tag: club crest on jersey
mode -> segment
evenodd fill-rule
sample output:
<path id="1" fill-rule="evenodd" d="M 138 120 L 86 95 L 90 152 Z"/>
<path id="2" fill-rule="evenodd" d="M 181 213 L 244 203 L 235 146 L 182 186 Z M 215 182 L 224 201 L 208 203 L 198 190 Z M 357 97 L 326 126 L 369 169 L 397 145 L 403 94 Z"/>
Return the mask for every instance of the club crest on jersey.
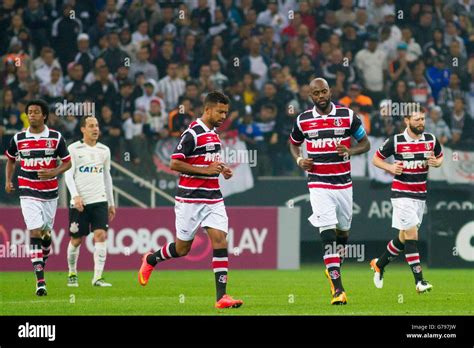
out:
<path id="1" fill-rule="evenodd" d="M 46 147 L 49 148 L 53 148 L 53 144 L 51 140 L 47 140 L 46 143 Z"/>
<path id="2" fill-rule="evenodd" d="M 335 126 L 338 127 L 342 126 L 342 124 L 343 124 L 341 119 L 339 118 L 335 118 L 334 123 Z"/>
<path id="3" fill-rule="evenodd" d="M 425 143 L 425 148 L 426 150 L 430 150 L 431 148 L 429 143 Z"/>

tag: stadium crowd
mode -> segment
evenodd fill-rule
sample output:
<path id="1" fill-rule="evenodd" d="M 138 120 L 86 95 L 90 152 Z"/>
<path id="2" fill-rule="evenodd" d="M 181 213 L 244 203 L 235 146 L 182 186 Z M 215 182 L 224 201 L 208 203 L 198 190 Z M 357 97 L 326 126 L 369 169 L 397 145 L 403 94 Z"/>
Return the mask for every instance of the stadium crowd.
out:
<path id="1" fill-rule="evenodd" d="M 474 1 L 470 0 L 384 0 L 284 0 L 272 1 L 252 0 L 142 1 L 100 0 L 3 0 L 0 9 L 0 74 L 1 78 L 0 129 L 2 153 L 15 132 L 29 126 L 24 107 L 28 100 L 42 97 L 52 106 L 47 125 L 64 134 L 69 143 L 80 137 L 78 115 L 73 112 L 58 113 L 56 103 L 92 103 L 101 128 L 101 141 L 110 147 L 115 160 L 124 163 L 124 152 L 131 155 L 130 166 L 145 177 L 152 178 L 155 172 L 152 157 L 157 141 L 179 136 L 195 118 L 202 114 L 202 101 L 207 92 L 217 89 L 225 91 L 232 99 L 229 117 L 220 130 L 223 136 L 237 133 L 249 148 L 259 150 L 258 175 L 300 175 L 288 151 L 288 138 L 294 119 L 300 112 L 313 107 L 308 83 L 315 77 L 324 77 L 331 85 L 334 102 L 350 107 L 359 113 L 368 134 L 374 138 L 385 138 L 402 130 L 402 115 L 388 115 L 380 109 L 401 102 L 416 102 L 427 110 L 426 130 L 435 134 L 442 143 L 453 148 L 472 149 L 474 136 Z"/>

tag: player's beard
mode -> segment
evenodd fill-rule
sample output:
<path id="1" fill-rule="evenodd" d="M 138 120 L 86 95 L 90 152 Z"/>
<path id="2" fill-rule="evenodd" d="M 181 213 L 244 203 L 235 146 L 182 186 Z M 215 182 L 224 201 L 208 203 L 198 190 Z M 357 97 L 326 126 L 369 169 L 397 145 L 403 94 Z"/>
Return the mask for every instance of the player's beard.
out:
<path id="1" fill-rule="evenodd" d="M 323 110 L 324 110 L 329 106 L 330 100 L 329 98 L 322 101 L 319 101 L 314 103 L 318 109 L 322 111 Z"/>
<path id="2" fill-rule="evenodd" d="M 413 133 L 417 135 L 421 135 L 424 131 L 424 125 L 418 126 L 419 127 L 414 127 L 410 125 L 410 129 Z"/>

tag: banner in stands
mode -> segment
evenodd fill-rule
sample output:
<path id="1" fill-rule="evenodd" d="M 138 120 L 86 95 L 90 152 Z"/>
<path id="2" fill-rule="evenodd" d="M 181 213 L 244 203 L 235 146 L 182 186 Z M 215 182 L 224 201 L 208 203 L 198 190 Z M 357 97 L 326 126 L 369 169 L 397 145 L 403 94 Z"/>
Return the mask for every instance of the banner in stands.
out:
<path id="1" fill-rule="evenodd" d="M 443 150 L 444 154 L 444 161 L 443 166 L 436 170 L 434 169 L 429 171 L 429 180 L 446 181 L 450 184 L 474 184 L 474 152 L 453 150 L 444 146 Z"/>
<path id="2" fill-rule="evenodd" d="M 466 211 L 444 210 L 432 216 L 431 223 L 431 232 L 428 245 L 429 251 L 429 263 L 430 267 L 463 267 L 470 268 L 474 267 L 474 245 L 472 242 L 474 239 L 474 216 L 471 211 Z"/>
<path id="3" fill-rule="evenodd" d="M 219 180 L 222 194 L 225 198 L 234 194 L 246 191 L 254 187 L 254 181 L 250 167 L 250 165 L 256 165 L 257 161 L 256 155 L 256 151 L 251 151 L 247 150 L 246 144 L 239 139 L 237 135 L 231 135 L 221 139 L 222 146 L 221 157 L 223 162 L 233 170 L 233 176 L 231 180 L 226 180 L 220 175 Z M 161 178 L 171 180 L 176 180 L 178 176 L 177 171 L 172 171 L 169 167 L 170 157 L 176 147 L 178 140 L 177 138 L 168 138 L 163 140 L 159 140 L 156 145 L 153 160 Z M 168 193 L 174 195 L 175 185 L 170 185 L 174 189 Z M 167 188 L 160 185 L 160 189 L 165 189 Z"/>
<path id="4" fill-rule="evenodd" d="M 280 228 L 279 216 L 281 208 L 271 207 L 248 207 L 244 208 L 227 208 L 229 219 L 229 260 L 231 269 L 260 269 L 285 268 L 285 261 L 294 258 L 292 265 L 299 268 L 299 234 L 295 234 L 295 243 L 298 247 L 297 255 L 284 255 L 283 263 L 279 256 L 278 239 L 283 226 Z M 155 251 L 168 242 L 175 241 L 175 216 L 173 207 L 151 209 L 129 208 L 118 208 L 116 218 L 110 224 L 107 241 L 108 251 L 106 269 L 138 270 L 141 263 L 141 255 L 151 250 Z M 29 233 L 25 227 L 20 208 L 2 208 L 0 212 L 0 270 L 32 270 L 26 246 L 29 242 Z M 185 257 L 160 264 L 159 269 L 211 269 L 212 246 L 205 232 L 201 228 L 196 235 L 191 252 Z M 46 270 L 67 270 L 66 250 L 69 242 L 67 209 L 58 209 L 53 232 L 52 254 L 46 264 Z M 78 265 L 79 270 L 93 270 L 93 246 L 92 233 L 82 243 Z M 295 223 L 299 224 L 299 216 L 294 216 Z M 282 241 L 287 243 L 284 236 Z"/>

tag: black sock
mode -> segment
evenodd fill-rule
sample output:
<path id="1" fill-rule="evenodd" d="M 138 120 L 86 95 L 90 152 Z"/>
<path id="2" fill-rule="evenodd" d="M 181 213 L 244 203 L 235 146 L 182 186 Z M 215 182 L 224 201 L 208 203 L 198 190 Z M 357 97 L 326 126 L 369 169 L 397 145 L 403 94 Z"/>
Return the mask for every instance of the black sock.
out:
<path id="1" fill-rule="evenodd" d="M 175 258 L 179 257 L 179 256 L 176 250 L 176 243 L 172 242 L 173 243 L 168 243 L 160 249 L 154 253 L 152 254 L 147 256 L 147 263 L 155 267 L 157 263 L 164 261 L 171 258 Z"/>
<path id="2" fill-rule="evenodd" d="M 46 238 L 41 239 L 41 246 L 43 253 L 43 260 L 45 263 L 48 258 L 49 257 L 52 240 L 51 235 L 47 235 Z"/>
<path id="3" fill-rule="evenodd" d="M 340 256 L 341 260 L 340 259 L 341 264 L 342 264 L 346 256 L 346 252 L 345 248 L 347 244 L 348 238 L 349 238 L 348 234 L 344 235 L 336 235 L 336 238 L 337 250 Z"/>
<path id="4" fill-rule="evenodd" d="M 385 251 L 382 255 L 378 260 L 376 264 L 380 269 L 383 269 L 390 262 L 396 258 L 399 254 L 401 252 L 404 250 L 405 246 L 399 239 L 399 237 L 397 237 L 389 242 Z"/>
<path id="5" fill-rule="evenodd" d="M 344 290 L 342 283 L 340 267 L 340 257 L 337 252 L 336 239 L 336 231 L 333 229 L 323 230 L 320 234 L 323 242 L 323 259 L 327 269 L 329 273 L 330 278 L 334 286 L 336 293 Z"/>
<path id="6" fill-rule="evenodd" d="M 405 240 L 405 256 L 408 263 L 413 273 L 415 280 L 415 284 L 423 280 L 422 269 L 416 240 Z"/>
<path id="7" fill-rule="evenodd" d="M 34 270 L 38 285 L 39 283 L 45 283 L 44 276 L 44 267 L 43 254 L 41 246 L 41 238 L 37 238 L 31 237 L 30 240 L 30 255 Z"/>
<path id="8" fill-rule="evenodd" d="M 226 293 L 227 278 L 228 268 L 228 252 L 226 248 L 222 249 L 213 249 L 213 256 L 212 265 L 215 276 L 216 288 L 216 300 L 219 301 Z"/>

